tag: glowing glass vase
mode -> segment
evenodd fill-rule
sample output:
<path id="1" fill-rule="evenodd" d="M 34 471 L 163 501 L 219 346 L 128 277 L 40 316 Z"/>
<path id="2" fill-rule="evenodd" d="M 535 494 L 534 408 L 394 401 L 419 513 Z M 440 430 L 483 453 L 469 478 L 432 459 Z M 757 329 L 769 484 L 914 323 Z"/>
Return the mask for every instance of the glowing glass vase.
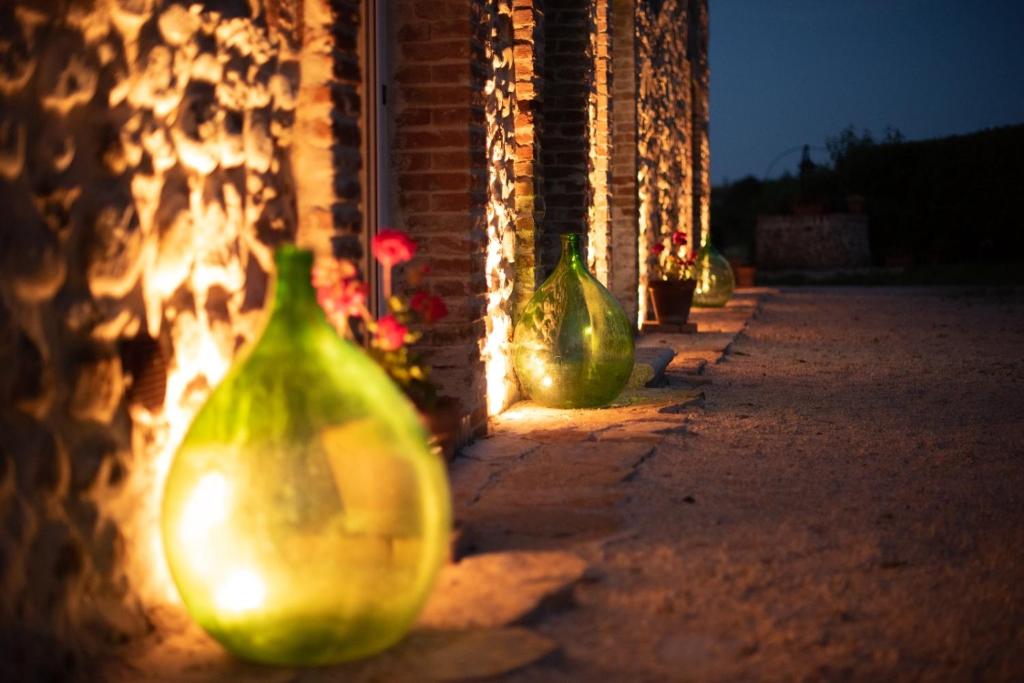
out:
<path id="1" fill-rule="evenodd" d="M 732 296 L 735 284 L 734 275 L 729 261 L 713 247 L 709 241 L 697 251 L 695 263 L 696 279 L 697 283 L 693 299 L 693 305 L 699 307 L 723 307 Z"/>
<path id="2" fill-rule="evenodd" d="M 617 300 L 590 273 L 580 252 L 579 234 L 562 235 L 562 253 L 560 261 L 551 275 L 537 290 L 524 308 L 514 332 L 512 361 L 524 393 L 543 406 L 561 408 L 599 407 L 613 401 L 625 386 L 632 371 L 634 360 L 633 328 Z"/>
<path id="3" fill-rule="evenodd" d="M 378 366 L 357 347 L 338 337 L 323 315 L 310 282 L 311 253 L 285 246 L 276 253 L 277 275 L 272 314 L 259 340 L 226 376 L 197 415 L 170 468 L 163 503 L 163 539 L 172 576 L 192 617 L 231 652 L 249 660 L 280 664 L 325 664 L 369 655 L 395 643 L 410 628 L 426 600 L 446 551 L 451 512 L 444 465 L 430 451 L 413 407 Z"/>

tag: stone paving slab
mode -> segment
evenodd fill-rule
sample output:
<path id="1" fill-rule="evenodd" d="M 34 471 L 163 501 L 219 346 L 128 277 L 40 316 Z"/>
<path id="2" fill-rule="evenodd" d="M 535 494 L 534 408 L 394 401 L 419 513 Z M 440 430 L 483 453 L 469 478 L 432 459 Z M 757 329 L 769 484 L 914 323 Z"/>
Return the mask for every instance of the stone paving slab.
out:
<path id="1" fill-rule="evenodd" d="M 155 645 L 151 643 L 139 650 L 108 661 L 97 679 L 110 683 L 302 683 L 417 683 L 421 681 L 462 681 L 488 679 L 534 663 L 557 651 L 557 643 L 524 627 L 513 626 L 496 628 L 471 628 L 456 630 L 416 629 L 397 645 L 383 654 L 368 659 L 333 666 L 314 668 L 277 667 L 255 665 L 233 658 L 203 634 L 189 634 Z"/>
<path id="2" fill-rule="evenodd" d="M 419 620 L 419 628 L 438 630 L 464 630 L 470 628 L 496 628 L 520 622 L 545 603 L 557 598 L 583 576 L 588 564 L 572 553 L 549 551 L 544 552 L 487 553 L 470 557 L 444 568 L 432 596 Z"/>
<path id="3" fill-rule="evenodd" d="M 688 436 L 688 413 L 703 408 L 703 386 L 711 381 L 702 374 L 708 363 L 717 363 L 757 309 L 759 302 L 769 292 L 739 293 L 737 304 L 721 309 L 695 309 L 696 321 L 711 331 L 694 334 L 647 334 L 638 349 L 666 360 L 667 384 L 662 387 L 632 385 L 609 408 L 590 410 L 555 410 L 522 401 L 491 421 L 489 436 L 466 448 L 451 468 L 456 513 L 469 538 L 468 546 L 479 551 L 516 551 L 557 548 L 569 551 L 613 539 L 622 533 L 624 520 L 618 507 L 629 493 L 628 482 L 645 460 L 654 456 L 659 444 Z"/>
<path id="4" fill-rule="evenodd" d="M 642 341 L 636 348 L 634 369 L 627 383 L 627 388 L 634 388 L 657 384 L 663 380 L 665 370 L 677 353 L 668 345 L 647 345 Z"/>

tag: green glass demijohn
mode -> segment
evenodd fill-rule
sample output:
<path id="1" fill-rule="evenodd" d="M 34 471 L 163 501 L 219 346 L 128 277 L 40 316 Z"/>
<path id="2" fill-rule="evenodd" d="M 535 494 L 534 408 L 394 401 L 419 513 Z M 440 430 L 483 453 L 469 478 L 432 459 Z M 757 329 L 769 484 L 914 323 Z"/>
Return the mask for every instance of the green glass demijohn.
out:
<path id="1" fill-rule="evenodd" d="M 619 303 L 602 284 L 591 275 L 580 252 L 580 237 L 576 233 L 561 236 L 562 248 L 561 259 L 549 278 L 539 287 L 524 308 L 515 328 L 513 343 L 513 363 L 522 388 L 531 399 L 544 406 L 560 408 L 580 408 L 606 405 L 616 398 L 625 386 L 633 369 L 634 359 L 633 329 Z"/>
<path id="2" fill-rule="evenodd" d="M 728 260 L 707 241 L 697 252 L 695 258 L 696 287 L 694 292 L 693 305 L 700 307 L 723 307 L 732 296 L 735 284 L 734 275 Z"/>
<path id="3" fill-rule="evenodd" d="M 383 372 L 356 346 L 338 337 L 319 307 L 310 280 L 312 253 L 284 246 L 276 252 L 277 275 L 272 312 L 258 341 L 239 359 L 196 416 L 170 467 L 163 501 L 162 534 L 171 574 L 192 617 L 231 652 L 257 662 L 294 665 L 331 663 L 372 654 L 398 641 L 414 622 L 428 596 L 446 552 L 450 520 L 449 493 L 443 464 L 430 451 L 413 406 Z"/>

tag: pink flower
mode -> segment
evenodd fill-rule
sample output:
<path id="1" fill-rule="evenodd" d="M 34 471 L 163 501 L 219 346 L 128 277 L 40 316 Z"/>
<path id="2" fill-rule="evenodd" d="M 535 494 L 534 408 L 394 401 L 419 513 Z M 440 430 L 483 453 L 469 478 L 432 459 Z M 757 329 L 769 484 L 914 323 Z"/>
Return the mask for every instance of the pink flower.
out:
<path id="1" fill-rule="evenodd" d="M 356 277 L 357 273 L 355 266 L 349 261 L 336 259 L 328 257 L 320 257 L 316 261 L 312 270 L 312 282 L 315 288 L 329 287 L 341 281 Z"/>
<path id="2" fill-rule="evenodd" d="M 380 231 L 372 240 L 371 247 L 372 253 L 385 268 L 390 268 L 398 264 L 411 260 L 416 253 L 417 245 L 405 232 L 388 229 Z"/>
<path id="3" fill-rule="evenodd" d="M 686 245 L 688 241 L 685 233 L 680 231 L 672 232 L 672 242 L 674 246 L 679 246 Z"/>
<path id="4" fill-rule="evenodd" d="M 400 324 L 391 314 L 378 320 L 376 325 L 375 342 L 378 347 L 385 351 L 395 351 L 401 348 L 405 342 L 405 338 L 408 333 L 408 328 Z"/>
<path id="5" fill-rule="evenodd" d="M 366 283 L 358 280 L 353 279 L 342 283 L 339 287 L 337 302 L 338 308 L 345 316 L 352 317 L 361 315 L 365 308 L 367 298 L 368 288 Z"/>
<path id="6" fill-rule="evenodd" d="M 327 316 L 334 324 L 343 326 L 347 324 L 347 318 L 362 316 L 365 310 L 368 286 L 356 278 L 357 271 L 351 262 L 329 259 L 320 259 L 314 267 L 312 277 L 318 301 Z"/>
<path id="7" fill-rule="evenodd" d="M 651 252 L 656 255 L 661 254 L 664 250 L 664 244 L 658 243 L 651 247 Z"/>
<path id="8" fill-rule="evenodd" d="M 448 315 L 448 310 L 444 301 L 439 297 L 431 295 L 421 291 L 413 295 L 410 302 L 410 307 L 418 313 L 427 323 L 431 323 L 441 319 Z"/>

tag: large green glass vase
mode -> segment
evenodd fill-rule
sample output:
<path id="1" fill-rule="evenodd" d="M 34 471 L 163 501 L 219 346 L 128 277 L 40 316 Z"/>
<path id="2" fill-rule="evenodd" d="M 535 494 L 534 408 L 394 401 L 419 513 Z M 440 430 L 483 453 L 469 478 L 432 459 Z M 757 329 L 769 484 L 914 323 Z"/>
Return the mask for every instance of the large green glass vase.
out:
<path id="1" fill-rule="evenodd" d="M 693 305 L 700 307 L 723 307 L 732 296 L 735 284 L 734 276 L 731 266 L 726 258 L 708 242 L 699 249 L 695 257 L 696 287 L 693 299 Z"/>
<path id="2" fill-rule="evenodd" d="M 522 389 L 531 399 L 544 406 L 560 408 L 598 407 L 609 403 L 617 397 L 628 381 L 634 362 L 633 328 L 620 305 L 605 287 L 591 275 L 580 252 L 579 234 L 562 235 L 562 253 L 560 261 L 551 275 L 536 291 L 525 307 L 515 328 L 513 344 L 513 361 Z"/>
<path id="3" fill-rule="evenodd" d="M 412 625 L 427 598 L 446 552 L 450 520 L 449 493 L 443 464 L 430 451 L 412 405 L 381 370 L 360 349 L 337 336 L 318 305 L 310 281 L 311 253 L 285 246 L 276 253 L 277 274 L 272 313 L 259 340 L 228 373 L 195 418 L 171 465 L 163 501 L 162 536 L 172 576 L 192 617 L 226 648 L 245 659 L 276 664 L 325 664 L 369 655 L 397 642 Z"/>

